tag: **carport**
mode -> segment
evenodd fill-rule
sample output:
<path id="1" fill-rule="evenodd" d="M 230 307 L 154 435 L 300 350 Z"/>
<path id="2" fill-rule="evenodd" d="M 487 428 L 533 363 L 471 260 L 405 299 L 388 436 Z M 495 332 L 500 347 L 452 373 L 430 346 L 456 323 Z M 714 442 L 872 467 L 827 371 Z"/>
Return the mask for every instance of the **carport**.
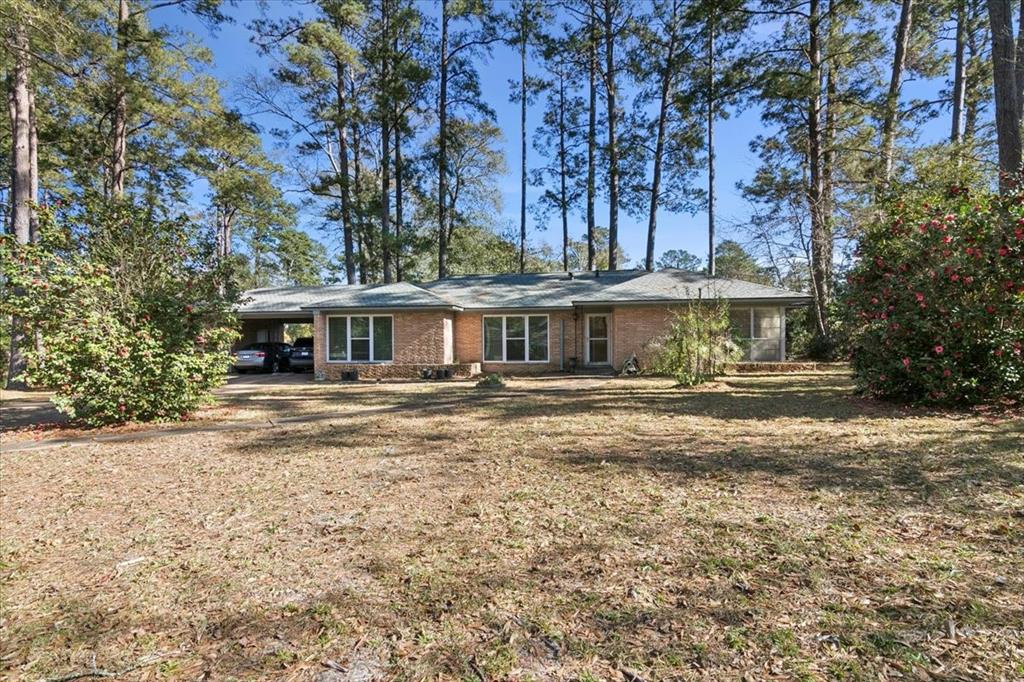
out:
<path id="1" fill-rule="evenodd" d="M 235 347 L 262 342 L 285 342 L 285 324 L 313 324 L 315 314 L 309 310 L 303 310 L 303 306 L 333 294 L 345 285 L 331 285 L 310 287 L 278 287 L 249 290 L 245 292 L 239 305 L 236 309 L 236 314 L 240 322 L 240 338 Z"/>

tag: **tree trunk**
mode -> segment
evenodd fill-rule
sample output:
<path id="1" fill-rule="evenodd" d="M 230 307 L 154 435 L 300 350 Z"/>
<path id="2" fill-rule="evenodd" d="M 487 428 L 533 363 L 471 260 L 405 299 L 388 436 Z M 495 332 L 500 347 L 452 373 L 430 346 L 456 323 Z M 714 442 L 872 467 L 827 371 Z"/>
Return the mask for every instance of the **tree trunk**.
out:
<path id="1" fill-rule="evenodd" d="M 963 138 L 963 116 L 965 97 L 965 40 L 967 15 L 965 5 L 966 0 L 958 0 L 956 7 L 956 31 L 954 53 L 954 73 L 952 95 L 952 113 L 950 143 L 959 144 Z"/>
<path id="2" fill-rule="evenodd" d="M 526 241 L 527 237 L 526 214 L 527 203 L 526 199 L 527 179 L 527 41 L 527 11 L 526 0 L 522 0 L 521 35 L 520 55 L 521 67 L 520 97 L 521 149 L 521 168 L 520 227 L 519 272 L 524 274 L 526 265 Z"/>
<path id="3" fill-rule="evenodd" d="M 708 53 L 707 58 L 708 80 L 707 86 L 708 92 L 707 122 L 708 168 L 708 265 L 707 270 L 710 277 L 716 277 L 715 250 L 715 204 L 716 198 L 715 189 L 715 180 L 716 162 L 714 138 L 714 128 L 716 112 L 714 87 L 715 83 L 715 20 L 713 12 L 708 18 Z"/>
<path id="4" fill-rule="evenodd" d="M 613 0 L 604 0 L 604 33 L 606 69 L 605 78 L 606 86 L 609 169 L 609 242 L 608 269 L 612 271 L 617 270 L 618 264 L 619 157 L 617 144 L 616 123 L 617 114 L 614 49 Z"/>
<path id="5" fill-rule="evenodd" d="M 125 188 L 127 141 L 127 94 L 125 82 L 127 78 L 127 64 L 129 7 L 128 0 L 119 0 L 116 49 L 117 54 L 116 69 L 114 80 L 114 95 L 112 119 L 112 152 L 110 174 L 110 195 L 118 199 L 123 197 Z"/>
<path id="6" fill-rule="evenodd" d="M 586 191 L 587 233 L 587 271 L 593 271 L 596 266 L 596 223 L 595 206 L 596 184 L 596 147 L 597 85 L 596 81 L 597 65 L 596 43 L 597 39 L 595 0 L 590 0 L 589 4 L 590 14 L 588 44 L 589 114 L 587 145 L 587 187 Z"/>
<path id="7" fill-rule="evenodd" d="M 808 205 L 811 221 L 811 280 L 814 303 L 814 315 L 817 336 L 826 343 L 830 337 L 830 327 L 827 314 L 830 300 L 832 247 L 828 216 L 825 211 L 822 170 L 822 71 L 820 35 L 820 0 L 810 0 L 808 22 L 809 36 L 808 59 L 811 91 L 807 103 L 809 184 L 807 190 Z"/>
<path id="8" fill-rule="evenodd" d="M 980 90 L 977 73 L 972 79 L 972 67 L 981 57 L 981 47 L 979 41 L 977 21 L 978 15 L 974 12 L 978 9 L 975 2 L 968 0 L 967 13 L 967 32 L 966 37 L 967 57 L 965 65 L 965 79 L 964 88 L 965 96 L 963 138 L 968 141 L 972 140 L 977 132 L 980 104 L 983 96 Z"/>
<path id="9" fill-rule="evenodd" d="M 390 175 L 391 153 L 390 147 L 391 137 L 391 131 L 389 117 L 390 113 L 388 105 L 382 105 L 381 110 L 381 130 L 380 134 L 381 144 L 381 182 L 380 203 L 381 237 L 383 280 L 386 285 L 392 283 L 393 279 L 391 248 L 390 203 L 390 189 L 391 179 Z M 388 35 L 389 31 L 389 11 L 386 2 L 381 2 L 381 8 L 383 29 L 384 33 L 382 45 L 389 45 Z M 385 52 L 381 60 L 381 68 L 382 86 L 387 89 L 390 85 L 388 63 L 389 55 Z"/>
<path id="10" fill-rule="evenodd" d="M 347 131 L 349 125 L 347 112 L 345 91 L 346 83 L 345 66 L 340 60 L 336 60 L 337 138 L 338 136 L 341 204 L 341 213 L 344 248 L 344 257 L 346 280 L 348 284 L 356 284 L 356 272 L 353 236 Z"/>
<path id="11" fill-rule="evenodd" d="M 896 130 L 898 124 L 899 102 L 904 68 L 912 23 L 913 0 L 902 0 L 900 15 L 895 41 L 895 47 L 888 92 L 886 98 L 882 126 L 881 152 L 882 156 L 882 177 L 885 184 L 891 181 Z"/>
<path id="12" fill-rule="evenodd" d="M 366 252 L 371 248 L 367 242 L 364 227 L 364 215 L 359 201 L 361 170 L 361 140 L 359 128 L 355 121 L 351 121 L 352 130 L 353 174 L 353 184 L 357 198 L 353 206 L 355 217 L 353 224 L 353 229 L 358 247 L 356 251 L 356 261 L 358 265 L 358 283 L 363 284 L 369 283 L 369 260 Z M 353 100 L 355 99 L 353 91 Z"/>
<path id="13" fill-rule="evenodd" d="M 401 143 L 401 124 L 396 111 L 394 138 L 395 166 L 394 170 L 395 178 L 395 246 L 394 257 L 396 280 L 400 282 L 403 281 L 402 250 L 403 214 L 403 161 Z"/>
<path id="14" fill-rule="evenodd" d="M 447 92 L 448 82 L 448 0 L 441 0 L 442 13 L 441 24 L 440 77 L 439 102 L 438 188 L 438 278 L 443 280 L 447 275 L 448 240 L 447 235 Z"/>
<path id="15" fill-rule="evenodd" d="M 674 75 L 676 5 L 674 3 L 671 18 L 670 32 L 666 58 L 661 74 L 659 110 L 657 128 L 650 201 L 645 266 L 646 271 L 653 271 L 654 267 L 655 240 L 657 224 L 657 213 L 660 196 L 660 188 L 667 121 L 669 106 L 669 99 L 672 93 L 672 79 Z"/>
<path id="16" fill-rule="evenodd" d="M 1016 48 L 1013 32 L 1011 0 L 988 0 L 988 12 L 992 35 L 992 54 L 996 126 L 1001 188 L 1007 190 L 1012 184 L 1012 176 L 1020 170 L 1021 160 L 1021 125 L 1019 101 L 1022 95 L 1018 91 L 1017 81 Z"/>
<path id="17" fill-rule="evenodd" d="M 18 243 L 27 244 L 33 239 L 37 184 L 38 180 L 34 177 L 32 116 L 31 67 L 27 29 L 22 24 L 15 28 L 14 70 L 11 78 L 9 102 L 12 137 L 11 170 L 11 231 Z M 17 389 L 25 387 L 24 372 L 27 366 L 23 351 L 27 338 L 21 321 L 16 316 L 11 318 L 11 339 L 6 388 Z"/>
<path id="18" fill-rule="evenodd" d="M 562 248 L 563 271 L 569 272 L 569 243 L 568 210 L 567 175 L 565 111 L 566 104 L 565 97 L 565 67 L 563 59 L 559 74 L 559 165 L 560 187 L 560 200 L 559 204 L 561 216 L 563 241 Z"/>

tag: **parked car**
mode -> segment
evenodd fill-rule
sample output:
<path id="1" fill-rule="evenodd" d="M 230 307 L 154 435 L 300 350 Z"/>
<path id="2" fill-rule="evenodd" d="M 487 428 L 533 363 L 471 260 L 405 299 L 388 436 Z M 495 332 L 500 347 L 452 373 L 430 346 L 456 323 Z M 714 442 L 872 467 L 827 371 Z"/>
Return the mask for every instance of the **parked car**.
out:
<path id="1" fill-rule="evenodd" d="M 295 340 L 292 349 L 290 359 L 290 366 L 293 372 L 300 372 L 307 369 L 313 369 L 314 365 L 314 346 L 312 337 L 303 337 Z"/>
<path id="2" fill-rule="evenodd" d="M 233 367 L 240 375 L 252 370 L 262 370 L 272 372 L 287 370 L 290 366 L 291 344 L 276 342 L 263 342 L 250 344 L 232 353 Z"/>

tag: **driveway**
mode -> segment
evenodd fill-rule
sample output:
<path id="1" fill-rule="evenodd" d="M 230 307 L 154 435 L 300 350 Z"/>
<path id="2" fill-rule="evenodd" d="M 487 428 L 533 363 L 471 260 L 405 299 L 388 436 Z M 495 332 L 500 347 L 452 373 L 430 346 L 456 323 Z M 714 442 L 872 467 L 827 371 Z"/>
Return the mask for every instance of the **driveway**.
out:
<path id="1" fill-rule="evenodd" d="M 300 373 L 288 371 L 279 373 L 229 374 L 226 384 L 217 390 L 217 394 L 229 394 L 241 391 L 248 392 L 265 388 L 306 384 L 314 383 L 314 373 L 310 371 Z"/>
<path id="2" fill-rule="evenodd" d="M 65 419 L 54 407 L 49 400 L 49 393 L 40 391 L 10 391 L 4 390 L 0 396 L 0 431 L 5 431 L 38 425 L 63 423 Z"/>

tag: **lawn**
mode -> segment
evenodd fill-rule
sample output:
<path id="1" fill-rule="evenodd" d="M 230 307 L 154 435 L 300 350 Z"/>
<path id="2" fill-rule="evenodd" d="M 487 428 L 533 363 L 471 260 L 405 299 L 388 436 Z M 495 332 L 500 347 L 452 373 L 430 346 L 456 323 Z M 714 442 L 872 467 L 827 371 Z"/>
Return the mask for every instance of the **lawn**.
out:
<path id="1" fill-rule="evenodd" d="M 2 454 L 2 669 L 10 679 L 40 679 L 93 670 L 126 672 L 124 679 L 500 680 L 831 679 L 1011 679 L 1024 677 L 1024 422 L 1018 416 L 905 409 L 855 398 L 843 374 L 743 375 L 689 391 L 655 379 L 523 380 L 502 391 L 481 391 L 468 384 L 310 385 L 231 395 L 194 433 Z M 233 431 L 205 427 L 233 422 L 250 425 Z M 309 418 L 271 425 L 290 414 Z"/>

